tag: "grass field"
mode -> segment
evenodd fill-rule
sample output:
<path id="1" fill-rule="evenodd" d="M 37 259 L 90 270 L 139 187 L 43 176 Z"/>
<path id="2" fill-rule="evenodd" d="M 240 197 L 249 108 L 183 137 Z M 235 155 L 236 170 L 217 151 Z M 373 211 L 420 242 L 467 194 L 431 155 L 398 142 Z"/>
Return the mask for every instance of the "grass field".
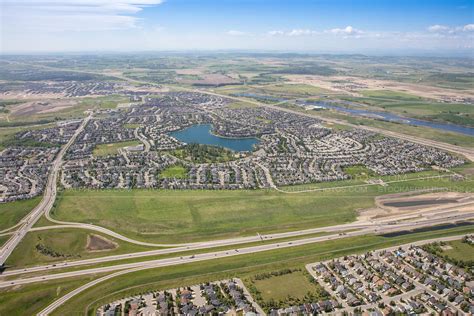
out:
<path id="1" fill-rule="evenodd" d="M 87 192 L 66 190 L 61 196 L 53 215 L 58 220 L 92 223 L 114 230 L 127 236 L 141 240 L 166 243 L 177 243 L 226 238 L 264 233 L 287 231 L 347 223 L 355 220 L 357 210 L 372 207 L 376 196 L 419 189 L 438 189 L 468 192 L 474 192 L 474 181 L 453 181 L 448 178 L 423 180 L 417 179 L 421 175 L 433 175 L 433 171 L 419 174 L 402 175 L 399 179 L 408 181 L 392 183 L 387 186 L 370 186 L 293 194 L 286 194 L 274 191 L 261 190 L 245 191 L 201 191 L 133 190 L 113 191 L 103 190 Z M 344 184 L 333 182 L 320 186 L 331 187 L 350 184 L 344 180 Z M 351 184 L 360 183 L 356 179 Z"/>
<path id="2" fill-rule="evenodd" d="M 104 235 L 93 233 L 104 237 L 118 245 L 118 247 L 112 250 L 91 252 L 86 250 L 87 241 L 87 237 L 90 231 L 79 229 L 51 229 L 53 230 L 29 232 L 14 251 L 7 261 L 7 265 L 14 267 L 24 267 L 28 266 L 68 260 L 76 260 L 130 252 L 151 250 L 153 248 L 131 244 Z M 36 246 L 41 245 L 42 249 L 46 249 L 51 252 L 54 252 L 61 256 L 55 256 L 48 254 L 44 251 L 40 251 Z"/>
<path id="3" fill-rule="evenodd" d="M 250 277 L 258 273 L 269 272 L 289 268 L 304 268 L 304 264 L 355 253 L 362 253 L 369 250 L 378 249 L 422 239 L 447 236 L 457 234 L 474 232 L 474 226 L 419 233 L 392 238 L 386 238 L 378 236 L 366 236 L 332 241 L 310 245 L 230 258 L 208 261 L 203 264 L 189 264 L 163 268 L 146 270 L 122 276 L 96 286 L 75 297 L 59 308 L 53 315 L 77 314 L 95 315 L 95 309 L 102 304 L 121 298 L 152 290 L 166 289 L 233 277 Z M 72 289 L 88 281 L 89 277 L 79 279 L 69 279 L 6 289 L 0 297 L 0 315 L 32 315 L 65 293 L 66 289 Z"/>
<path id="4" fill-rule="evenodd" d="M 140 124 L 124 124 L 123 127 L 126 128 L 133 129 L 143 126 Z"/>
<path id="5" fill-rule="evenodd" d="M 354 165 L 356 166 L 351 166 L 343 168 L 343 171 L 349 175 L 353 178 L 366 177 L 376 177 L 376 175 L 373 171 L 362 165 Z"/>
<path id="6" fill-rule="evenodd" d="M 7 242 L 10 237 L 11 236 L 0 236 L 0 247 L 3 246 L 4 243 Z"/>
<path id="7" fill-rule="evenodd" d="M 393 100 L 408 101 L 412 101 L 423 100 L 423 98 L 412 94 L 402 92 L 387 90 L 364 90 L 359 92 L 366 97 L 376 98 L 383 99 Z"/>
<path id="8" fill-rule="evenodd" d="M 441 254 L 449 257 L 455 260 L 468 261 L 474 261 L 474 245 L 471 245 L 462 241 L 458 240 L 459 241 L 452 241 L 445 243 L 449 246 L 453 248 L 451 249 L 443 250 Z"/>
<path id="9" fill-rule="evenodd" d="M 12 202 L 4 203 L 0 203 L 0 231 L 11 227 L 16 224 L 34 208 L 40 201 L 42 197 L 39 196 L 34 198 L 25 200 L 21 200 Z"/>
<path id="10" fill-rule="evenodd" d="M 253 283 L 260 293 L 264 301 L 269 301 L 273 300 L 276 301 L 285 300 L 290 296 L 299 299 L 303 299 L 308 292 L 314 292 L 317 288 L 316 284 L 312 283 L 308 280 L 308 276 L 301 271 L 296 271 L 291 273 L 272 277 L 266 279 L 253 281 Z"/>
<path id="11" fill-rule="evenodd" d="M 180 165 L 175 165 L 167 168 L 160 173 L 159 177 L 162 178 L 177 178 L 182 179 L 187 178 L 188 174 L 188 172 L 186 168 Z"/>
<path id="12" fill-rule="evenodd" d="M 272 191 L 257 190 L 253 191 L 146 191 L 142 190 L 110 191 L 103 190 L 94 192 L 64 191 L 53 216 L 59 219 L 94 223 L 142 240 L 161 242 L 188 242 L 208 239 L 225 238 L 275 231 L 324 226 L 353 221 L 355 217 L 354 209 L 367 207 L 372 204 L 371 198 L 366 196 L 348 196 L 344 193 L 287 195 Z"/>
<path id="13" fill-rule="evenodd" d="M 331 94 L 331 91 L 326 90 L 322 88 L 309 85 L 301 84 L 288 84 L 282 83 L 276 84 L 272 83 L 267 85 L 257 85 L 239 86 L 235 86 L 223 87 L 215 89 L 218 93 L 229 94 L 237 93 L 242 92 L 263 95 L 288 98 L 306 97 L 311 96 L 323 94 Z"/>
<path id="14" fill-rule="evenodd" d="M 93 155 L 97 157 L 104 156 L 113 155 L 117 154 L 119 149 L 124 148 L 122 147 L 135 146 L 141 144 L 139 141 L 125 141 L 123 142 L 112 143 L 106 144 L 101 144 L 96 146 L 93 151 Z"/>

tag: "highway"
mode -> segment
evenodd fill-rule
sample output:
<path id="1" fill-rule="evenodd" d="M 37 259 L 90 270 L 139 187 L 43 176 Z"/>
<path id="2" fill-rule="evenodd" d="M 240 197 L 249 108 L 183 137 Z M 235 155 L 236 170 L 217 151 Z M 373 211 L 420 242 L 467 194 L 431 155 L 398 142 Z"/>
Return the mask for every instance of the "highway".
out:
<path id="1" fill-rule="evenodd" d="M 58 174 L 59 173 L 64 155 L 71 145 L 72 145 L 79 134 L 84 128 L 92 117 L 92 113 L 90 113 L 82 122 L 80 126 L 66 144 L 61 149 L 52 164 L 44 192 L 43 198 L 39 204 L 24 218 L 21 221 L 19 227 L 10 238 L 3 246 L 0 250 L 0 266 L 4 264 L 9 256 L 31 228 L 45 212 L 50 210 L 54 203 L 56 196 L 56 186 Z"/>
<path id="2" fill-rule="evenodd" d="M 347 238 L 375 233 L 382 234 L 399 231 L 408 230 L 452 222 L 468 220 L 474 218 L 474 213 L 468 213 L 443 217 L 420 220 L 413 222 L 406 222 L 383 225 L 376 224 L 372 227 L 346 233 L 312 237 L 289 241 L 270 243 L 247 247 L 184 256 L 120 264 L 109 266 L 66 272 L 8 280 L 0 281 L 0 288 L 66 278 L 112 272 L 127 269 L 137 268 L 141 267 L 145 269 L 163 267 L 208 260 L 248 254 L 299 246 L 343 238 Z M 47 270 L 46 265 L 42 268 L 37 266 L 35 271 L 30 270 L 30 272 L 37 272 Z M 102 258 L 96 258 L 99 260 L 94 263 L 100 263 Z M 132 253 L 128 258 L 135 258 Z M 65 268 L 61 264 L 58 268 Z M 18 272 L 25 272 L 20 270 L 15 270 Z"/>
<path id="3" fill-rule="evenodd" d="M 37 266 L 19 269 L 8 269 L 1 274 L 0 277 L 18 275 L 28 273 L 47 271 L 59 269 L 67 267 L 74 267 L 115 261 L 133 258 L 139 258 L 198 250 L 208 249 L 225 246 L 232 246 L 263 241 L 270 241 L 287 238 L 292 238 L 303 237 L 307 235 L 321 233 L 328 234 L 359 230 L 370 230 L 378 228 L 386 230 L 393 227 L 393 223 L 404 221 L 399 227 L 406 225 L 410 225 L 415 221 L 419 222 L 423 220 L 420 216 L 426 220 L 441 219 L 448 221 L 454 216 L 461 215 L 467 218 L 472 215 L 474 218 L 474 203 L 470 202 L 454 206 L 441 206 L 435 210 L 431 209 L 377 219 L 377 221 L 367 220 L 360 220 L 352 223 L 279 233 L 241 237 L 211 241 L 192 243 L 186 245 L 146 251 L 107 256 L 95 258 L 71 261 L 66 261 L 47 265 Z M 73 225 L 64 225 L 48 226 L 32 228 L 31 231 L 46 230 L 60 228 L 79 228 L 90 229 L 87 224 Z M 93 228 L 100 228 L 98 225 Z"/>
<path id="4" fill-rule="evenodd" d="M 147 266 L 123 270 L 101 277 L 83 285 L 76 289 L 68 293 L 55 301 L 48 306 L 36 315 L 45 316 L 51 314 L 55 310 L 73 297 L 82 292 L 100 283 L 118 276 L 139 271 L 154 268 Z M 461 239 L 464 235 L 459 236 L 445 237 L 419 241 L 403 245 L 400 245 L 396 247 L 388 248 L 386 249 L 396 249 L 399 247 L 406 247 L 410 245 L 414 245 L 419 246 L 427 243 L 441 241 L 449 241 Z"/>

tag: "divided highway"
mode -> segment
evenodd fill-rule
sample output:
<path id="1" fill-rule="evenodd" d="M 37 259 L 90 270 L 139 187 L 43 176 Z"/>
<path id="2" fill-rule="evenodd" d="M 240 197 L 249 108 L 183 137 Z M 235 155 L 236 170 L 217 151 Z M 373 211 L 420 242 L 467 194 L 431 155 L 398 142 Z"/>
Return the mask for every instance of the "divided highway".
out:
<path id="1" fill-rule="evenodd" d="M 55 301 L 40 312 L 36 315 L 45 316 L 51 313 L 70 299 L 80 293 L 102 282 L 113 278 L 122 275 L 139 271 L 149 269 L 154 267 L 144 266 L 130 269 L 122 270 L 102 277 L 94 280 L 68 293 Z M 441 241 L 448 241 L 457 240 L 461 239 L 464 235 L 460 235 L 458 236 L 446 237 L 419 241 L 404 245 L 400 245 L 396 247 L 386 249 L 396 249 L 401 246 L 415 245 L 419 246 L 427 243 Z"/>
<path id="2" fill-rule="evenodd" d="M 353 231 L 342 234 L 333 234 L 329 235 L 305 238 L 289 241 L 285 241 L 265 244 L 228 250 L 209 252 L 193 255 L 120 264 L 109 266 L 95 268 L 91 268 L 68 272 L 61 272 L 39 276 L 0 281 L 0 288 L 28 284 L 45 281 L 87 275 L 111 272 L 127 269 L 137 268 L 141 267 L 145 269 L 177 265 L 193 262 L 261 252 L 299 246 L 343 238 L 365 235 L 372 233 L 382 234 L 404 230 L 408 230 L 452 222 L 469 220 L 474 218 L 474 213 L 470 212 L 457 215 L 448 214 L 440 217 L 418 220 L 413 222 L 387 223 L 383 225 L 375 223 L 357 231 Z M 54 266 L 40 266 L 28 269 L 13 270 L 4 274 L 5 277 L 30 272 L 35 272 L 72 267 L 86 263 L 101 263 L 109 261 L 106 257 L 68 263 L 67 265 L 61 264 Z M 144 253 L 126 254 L 124 259 L 130 259 L 142 257 Z M 164 254 L 163 250 L 156 252 L 156 254 Z"/>

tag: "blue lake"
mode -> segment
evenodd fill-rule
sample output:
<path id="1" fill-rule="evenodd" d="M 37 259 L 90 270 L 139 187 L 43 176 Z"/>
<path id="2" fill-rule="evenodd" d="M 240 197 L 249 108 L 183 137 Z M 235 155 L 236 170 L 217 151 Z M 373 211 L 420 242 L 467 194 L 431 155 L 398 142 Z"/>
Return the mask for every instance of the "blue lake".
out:
<path id="1" fill-rule="evenodd" d="M 179 131 L 171 132 L 169 135 L 177 139 L 182 142 L 189 144 L 194 143 L 217 146 L 226 148 L 235 151 L 252 151 L 255 145 L 259 143 L 259 140 L 256 138 L 230 138 L 220 137 L 212 134 L 212 125 L 208 124 L 204 124 L 200 125 L 194 125 Z"/>

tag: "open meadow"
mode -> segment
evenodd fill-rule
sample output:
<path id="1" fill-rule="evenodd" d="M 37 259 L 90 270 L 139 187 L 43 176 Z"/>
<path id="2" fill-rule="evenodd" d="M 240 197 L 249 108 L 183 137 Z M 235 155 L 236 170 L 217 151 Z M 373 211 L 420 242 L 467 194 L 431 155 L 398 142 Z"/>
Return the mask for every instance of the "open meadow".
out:
<path id="1" fill-rule="evenodd" d="M 384 186 L 377 185 L 357 187 L 336 188 L 337 182 L 328 183 L 327 190 L 291 194 L 265 190 L 236 191 L 222 190 L 209 191 L 205 190 L 184 191 L 152 190 L 67 190 L 60 195 L 57 207 L 53 210 L 53 217 L 60 220 L 93 223 L 113 230 L 132 238 L 150 242 L 171 243 L 180 243 L 214 239 L 218 239 L 303 229 L 347 223 L 356 220 L 357 211 L 374 206 L 374 197 L 385 194 L 427 189 L 449 190 L 463 192 L 474 192 L 474 184 L 472 180 L 457 181 L 446 178 L 420 179 L 420 177 L 432 176 L 432 173 L 422 173 L 417 178 L 415 174 L 401 177 L 402 182 L 394 182 Z M 345 181 L 343 185 L 351 184 Z"/>

